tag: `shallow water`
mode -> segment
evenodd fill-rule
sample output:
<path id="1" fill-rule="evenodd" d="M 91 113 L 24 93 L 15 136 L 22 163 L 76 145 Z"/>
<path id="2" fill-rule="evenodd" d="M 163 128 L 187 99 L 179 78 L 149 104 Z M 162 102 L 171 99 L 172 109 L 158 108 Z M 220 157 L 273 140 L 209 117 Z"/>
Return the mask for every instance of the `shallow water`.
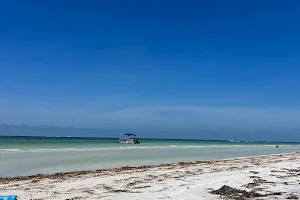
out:
<path id="1" fill-rule="evenodd" d="M 86 170 L 110 168 L 124 166 L 136 166 L 186 161 L 217 159 L 250 156 L 293 152 L 300 151 L 300 143 L 281 143 L 259 142 L 240 142 L 218 141 L 184 140 L 140 139 L 141 144 L 136 145 L 116 143 L 116 138 L 105 139 L 97 138 L 66 138 L 58 137 L 54 138 L 42 137 L 0 137 L 0 177 L 27 175 L 42 173 L 51 173 L 82 170 Z M 279 148 L 274 147 L 278 144 Z"/>

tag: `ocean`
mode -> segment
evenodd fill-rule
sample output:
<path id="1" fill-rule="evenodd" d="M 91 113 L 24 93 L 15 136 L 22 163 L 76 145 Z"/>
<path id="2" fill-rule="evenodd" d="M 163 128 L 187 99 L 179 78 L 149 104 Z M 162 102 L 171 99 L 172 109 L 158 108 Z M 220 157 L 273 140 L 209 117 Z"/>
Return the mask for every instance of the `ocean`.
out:
<path id="1" fill-rule="evenodd" d="M 219 159 L 274 154 L 300 151 L 300 143 L 272 142 L 232 141 L 215 141 L 193 140 L 157 139 L 139 139 L 141 144 L 117 144 L 117 138 L 95 138 L 73 137 L 24 137 L 0 136 L 0 177 L 6 177 L 21 176 L 37 174 L 63 172 L 85 170 L 104 169 L 125 166 L 135 166 L 170 163 L 174 162 Z M 275 148 L 277 144 L 280 148 Z"/>

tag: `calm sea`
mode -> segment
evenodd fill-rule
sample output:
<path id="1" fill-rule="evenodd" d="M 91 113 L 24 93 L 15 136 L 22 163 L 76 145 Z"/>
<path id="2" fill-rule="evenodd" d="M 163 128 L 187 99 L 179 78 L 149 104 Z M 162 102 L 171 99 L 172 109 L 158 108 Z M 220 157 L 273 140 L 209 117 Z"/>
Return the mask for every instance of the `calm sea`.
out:
<path id="1" fill-rule="evenodd" d="M 214 141 L 192 140 L 154 139 L 139 139 L 141 143 L 136 145 L 130 144 L 117 144 L 117 138 L 90 138 L 68 137 L 12 137 L 0 136 L 0 177 L 27 175 L 42 173 L 51 173 L 82 170 L 86 170 L 110 168 L 124 166 L 136 166 L 152 164 L 158 164 L 185 161 L 216 159 L 250 156 L 300 151 L 300 143 L 266 142 L 238 141 Z M 279 148 L 275 147 L 279 144 Z"/>

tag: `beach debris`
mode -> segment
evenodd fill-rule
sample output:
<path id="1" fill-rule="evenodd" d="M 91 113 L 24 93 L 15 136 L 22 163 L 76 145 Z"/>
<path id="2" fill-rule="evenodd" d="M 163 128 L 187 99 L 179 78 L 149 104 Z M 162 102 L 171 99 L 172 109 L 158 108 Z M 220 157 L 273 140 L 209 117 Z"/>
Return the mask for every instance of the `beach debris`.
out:
<path id="1" fill-rule="evenodd" d="M 258 174 L 260 173 L 256 171 L 249 171 L 249 173 Z"/>
<path id="2" fill-rule="evenodd" d="M 294 195 L 290 195 L 290 196 L 285 199 L 300 199 L 298 197 Z"/>
<path id="3" fill-rule="evenodd" d="M 265 194 L 261 194 L 256 192 L 257 191 L 249 191 L 237 189 L 231 187 L 226 185 L 223 185 L 220 189 L 212 191 L 209 193 L 220 195 L 224 197 L 225 199 L 240 200 L 253 199 L 253 198 L 270 196 L 281 195 L 283 194 L 281 192 L 277 192 Z"/>
<path id="4" fill-rule="evenodd" d="M 249 192 L 245 190 L 236 189 L 226 185 L 223 185 L 220 189 L 212 191 L 210 193 L 220 195 L 228 199 L 241 200 L 249 198 L 253 198 L 265 196 L 265 195 L 252 191 Z"/>
<path id="5" fill-rule="evenodd" d="M 73 200 L 82 199 L 82 197 L 74 197 L 72 198 L 68 198 L 64 200 Z"/>
<path id="6" fill-rule="evenodd" d="M 108 191 L 106 192 L 113 193 L 139 193 L 137 192 L 126 189 L 116 189 L 110 186 L 106 185 L 103 184 L 102 187 L 104 189 Z"/>
<path id="7" fill-rule="evenodd" d="M 262 177 L 256 176 L 250 176 L 250 178 L 254 178 L 254 179 L 258 178 L 258 179 Z"/>
<path id="8" fill-rule="evenodd" d="M 249 188 L 256 187 L 262 184 L 274 184 L 274 182 L 270 182 L 260 178 L 255 178 L 253 181 L 253 183 L 249 183 L 245 185 L 244 186 L 244 187 Z"/>
<path id="9" fill-rule="evenodd" d="M 267 181 L 263 179 L 259 178 L 255 179 L 252 181 L 255 183 L 261 184 L 265 183 L 274 184 L 274 182 Z"/>

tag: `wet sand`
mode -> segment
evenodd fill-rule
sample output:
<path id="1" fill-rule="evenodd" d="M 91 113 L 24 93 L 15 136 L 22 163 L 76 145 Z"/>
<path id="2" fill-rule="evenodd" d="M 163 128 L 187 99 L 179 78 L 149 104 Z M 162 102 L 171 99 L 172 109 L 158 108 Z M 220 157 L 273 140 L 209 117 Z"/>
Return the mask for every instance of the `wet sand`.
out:
<path id="1" fill-rule="evenodd" d="M 173 199 L 263 199 L 300 199 L 300 152 L 294 153 L 272 155 L 218 160 L 187 162 L 183 162 L 168 164 L 137 167 L 125 167 L 103 170 L 82 171 L 65 173 L 59 173 L 50 175 L 40 174 L 31 176 L 4 178 L 0 178 L 0 187 L 1 195 L 12 194 L 17 194 L 19 200 L 40 199 L 74 199 Z"/>

